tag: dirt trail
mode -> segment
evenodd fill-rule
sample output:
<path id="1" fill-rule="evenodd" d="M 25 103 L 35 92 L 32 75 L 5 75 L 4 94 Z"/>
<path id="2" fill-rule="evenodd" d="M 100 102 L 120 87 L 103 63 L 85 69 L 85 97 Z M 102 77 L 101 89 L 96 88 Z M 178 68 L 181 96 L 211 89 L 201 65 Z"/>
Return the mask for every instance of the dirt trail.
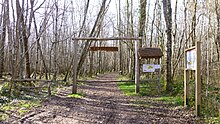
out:
<path id="1" fill-rule="evenodd" d="M 53 96 L 48 100 L 44 102 L 42 106 L 34 109 L 22 118 L 18 120 L 14 121 L 14 123 L 35 124 L 44 124 L 48 123 L 61 124 L 90 124 L 94 123 L 99 124 L 144 124 L 159 123 L 164 124 L 168 123 L 173 124 L 177 123 L 180 124 L 195 123 L 193 117 L 188 113 L 182 109 L 174 109 L 162 103 L 154 102 L 148 97 L 137 97 L 139 96 L 131 97 L 126 97 L 118 88 L 116 83 L 110 82 L 107 83 L 103 81 L 104 82 L 96 82 L 86 83 L 80 86 L 78 91 L 86 94 L 86 96 L 80 99 L 67 97 L 67 95 L 71 93 L 71 87 L 66 88 L 59 92 L 59 95 Z M 116 78 L 117 74 L 105 74 L 97 77 L 97 79 L 102 80 L 112 80 Z M 136 104 L 130 101 L 134 101 L 139 100 L 143 101 L 143 103 Z"/>

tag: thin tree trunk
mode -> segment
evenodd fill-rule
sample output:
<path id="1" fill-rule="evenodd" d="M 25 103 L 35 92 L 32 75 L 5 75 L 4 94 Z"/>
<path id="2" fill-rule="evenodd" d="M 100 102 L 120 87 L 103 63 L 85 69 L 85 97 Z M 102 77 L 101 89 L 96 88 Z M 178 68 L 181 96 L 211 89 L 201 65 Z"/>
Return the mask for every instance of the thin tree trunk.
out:
<path id="1" fill-rule="evenodd" d="M 55 13 L 55 26 L 54 24 L 55 28 L 54 26 L 55 41 L 56 42 L 58 42 L 58 15 L 59 17 L 58 12 L 58 1 L 56 0 L 55 3 L 55 10 L 56 8 Z M 53 74 L 54 72 L 53 76 L 53 80 L 56 80 L 57 76 L 57 70 L 58 72 L 57 63 L 58 63 L 57 60 L 57 45 L 55 42 L 54 46 L 53 50 L 54 56 L 53 63 L 54 61 L 54 67 L 53 71 L 54 69 Z"/>
<path id="2" fill-rule="evenodd" d="M 151 29 L 150 42 L 150 47 L 152 47 L 153 43 L 153 38 L 154 26 L 156 15 L 155 16 L 158 2 L 158 0 L 156 0 L 153 13 L 153 17 L 151 25 Z"/>
<path id="3" fill-rule="evenodd" d="M 196 24 L 197 26 L 196 22 L 196 18 L 197 6 L 197 0 L 194 0 L 194 14 L 192 20 L 192 31 L 193 29 L 192 38 L 192 46 L 195 46 L 196 38 Z"/>

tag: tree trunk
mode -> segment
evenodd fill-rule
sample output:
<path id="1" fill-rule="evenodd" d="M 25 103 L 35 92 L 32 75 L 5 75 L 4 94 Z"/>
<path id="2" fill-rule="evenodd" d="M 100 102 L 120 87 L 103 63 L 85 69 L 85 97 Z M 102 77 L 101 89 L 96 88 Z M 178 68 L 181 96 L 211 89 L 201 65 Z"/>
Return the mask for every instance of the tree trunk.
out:
<path id="1" fill-rule="evenodd" d="M 146 4 L 147 4 L 146 0 L 140 0 L 140 11 L 139 26 L 139 35 L 137 36 L 142 37 L 144 36 L 144 32 L 146 19 Z M 143 46 L 142 39 L 140 42 L 140 47 L 142 47 Z"/>
<path id="2" fill-rule="evenodd" d="M 192 46 L 195 46 L 196 42 L 195 44 L 196 40 L 196 19 L 197 5 L 197 0 L 194 0 L 194 13 L 192 19 L 192 32 L 193 30 L 192 37 Z"/>
<path id="3" fill-rule="evenodd" d="M 216 46 L 217 50 L 218 61 L 220 61 L 220 14 L 219 9 L 220 11 L 218 1 L 220 0 L 215 0 L 215 10 L 217 18 L 216 17 L 217 21 L 217 32 L 216 36 L 217 34 L 215 41 Z"/>
<path id="4" fill-rule="evenodd" d="M 166 24 L 166 28 L 167 40 L 167 64 L 166 68 L 167 66 L 166 80 L 167 82 L 166 87 L 166 91 L 171 92 L 172 90 L 172 11 L 171 4 L 170 0 L 163 0 L 163 4 L 164 16 Z"/>
<path id="5" fill-rule="evenodd" d="M 7 8 L 8 4 L 5 3 L 8 3 L 8 0 L 5 0 L 4 3 L 4 5 L 2 7 L 3 14 L 3 18 L 0 19 L 3 20 L 2 31 L 0 31 L 1 35 L 0 33 L 0 78 L 2 78 L 4 70 L 4 55 L 5 57 L 4 53 L 5 55 L 4 49 L 5 51 L 5 46 L 6 30 L 6 23 L 8 20 L 7 16 L 8 18 L 7 12 L 8 14 L 7 10 L 8 12 Z"/>
<path id="6" fill-rule="evenodd" d="M 27 28 L 25 23 L 24 16 L 22 12 L 23 12 L 19 2 L 20 1 L 16 0 L 17 16 L 17 18 L 19 18 L 18 20 L 20 21 L 16 23 L 20 23 L 21 27 L 21 31 L 22 39 L 19 39 L 23 41 L 23 44 L 22 43 L 21 46 L 21 50 L 23 50 L 22 47 L 22 45 L 24 46 L 25 62 L 26 70 L 26 78 L 30 78 L 31 73 L 30 70 L 30 64 L 29 55 L 28 44 L 28 40 L 27 31 L 26 33 Z M 21 72 L 19 73 L 22 73 L 23 68 L 21 64 Z M 29 19 L 33 18 L 32 17 L 31 15 Z"/>

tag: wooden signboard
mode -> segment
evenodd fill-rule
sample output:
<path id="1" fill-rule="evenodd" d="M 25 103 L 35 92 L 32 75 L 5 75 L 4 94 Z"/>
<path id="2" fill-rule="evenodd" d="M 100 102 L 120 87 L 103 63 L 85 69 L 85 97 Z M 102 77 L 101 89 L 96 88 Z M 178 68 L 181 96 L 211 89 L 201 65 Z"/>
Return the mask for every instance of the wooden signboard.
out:
<path id="1" fill-rule="evenodd" d="M 90 47 L 90 51 L 110 51 L 108 52 L 113 51 L 118 51 L 118 47 Z"/>
<path id="2" fill-rule="evenodd" d="M 185 62 L 184 67 L 185 65 L 184 74 L 184 106 L 186 106 L 186 108 L 189 104 L 189 71 L 195 71 L 195 100 L 196 116 L 199 117 L 201 112 L 201 45 L 200 43 L 202 42 L 197 42 L 195 46 L 185 50 Z"/>

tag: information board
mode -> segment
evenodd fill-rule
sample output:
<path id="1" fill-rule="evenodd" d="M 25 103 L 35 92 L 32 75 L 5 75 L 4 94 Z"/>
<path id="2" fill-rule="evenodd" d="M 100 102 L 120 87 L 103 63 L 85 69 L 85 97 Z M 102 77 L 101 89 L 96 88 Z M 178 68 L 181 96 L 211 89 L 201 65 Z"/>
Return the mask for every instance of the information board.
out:
<path id="1" fill-rule="evenodd" d="M 161 68 L 162 67 L 158 64 L 143 64 L 143 72 L 156 72 L 154 71 Z"/>
<path id="2" fill-rule="evenodd" d="M 186 69 L 191 70 L 196 70 L 196 49 L 193 49 L 186 52 L 186 65 L 187 65 Z"/>

